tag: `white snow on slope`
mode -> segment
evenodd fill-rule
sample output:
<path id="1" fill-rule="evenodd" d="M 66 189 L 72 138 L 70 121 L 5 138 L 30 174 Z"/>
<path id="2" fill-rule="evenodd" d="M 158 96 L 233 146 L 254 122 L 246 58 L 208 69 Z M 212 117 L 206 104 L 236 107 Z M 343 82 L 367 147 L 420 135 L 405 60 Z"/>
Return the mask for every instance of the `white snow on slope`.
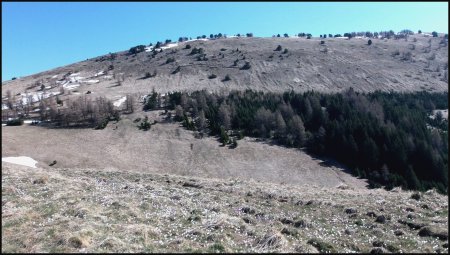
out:
<path id="1" fill-rule="evenodd" d="M 69 78 L 71 82 L 77 82 L 82 80 L 83 79 L 85 78 L 80 76 L 74 76 L 76 77 L 71 77 Z"/>
<path id="2" fill-rule="evenodd" d="M 125 102 L 126 98 L 125 96 L 113 103 L 114 106 L 119 107 L 120 107 L 121 104 Z"/>
<path id="3" fill-rule="evenodd" d="M 65 89 L 72 90 L 80 86 L 79 84 L 73 84 L 71 85 L 67 85 L 63 86 Z"/>
<path id="4" fill-rule="evenodd" d="M 18 157 L 2 157 L 2 161 L 8 162 L 10 163 L 22 165 L 34 168 L 36 168 L 36 163 L 39 163 L 33 159 L 29 157 L 24 156 L 20 156 Z"/>
<path id="5" fill-rule="evenodd" d="M 179 46 L 178 45 L 178 43 L 170 43 L 165 46 L 162 46 L 161 49 L 165 50 L 171 48 Z"/>
<path id="6" fill-rule="evenodd" d="M 97 73 L 96 72 L 95 77 L 102 75 L 106 74 L 105 73 L 105 71 L 101 71 Z"/>
<path id="7" fill-rule="evenodd" d="M 100 81 L 95 79 L 93 80 L 89 80 L 84 82 L 91 83 L 99 83 Z"/>

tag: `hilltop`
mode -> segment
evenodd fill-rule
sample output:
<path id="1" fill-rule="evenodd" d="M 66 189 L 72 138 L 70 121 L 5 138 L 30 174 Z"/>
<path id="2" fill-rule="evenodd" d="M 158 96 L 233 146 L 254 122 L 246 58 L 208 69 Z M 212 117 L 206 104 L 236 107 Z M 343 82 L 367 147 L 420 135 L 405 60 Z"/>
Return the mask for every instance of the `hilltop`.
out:
<path id="1" fill-rule="evenodd" d="M 136 47 L 133 54 L 128 50 L 96 57 L 77 63 L 3 83 L 2 97 L 8 89 L 14 94 L 27 92 L 33 93 L 43 85 L 48 93 L 58 93 L 61 86 L 76 93 L 84 93 L 88 91 L 112 99 L 128 94 L 145 94 L 154 89 L 162 94 L 171 91 L 189 91 L 205 89 L 209 91 L 222 91 L 251 89 L 264 91 L 281 92 L 292 90 L 299 92 L 311 90 L 326 92 L 340 92 L 352 87 L 357 91 L 367 92 L 376 90 L 387 91 L 448 91 L 448 54 L 447 41 L 441 37 L 427 37 L 422 34 L 414 34 L 405 39 L 371 39 L 372 44 L 368 46 L 368 38 L 353 38 L 349 40 L 342 38 L 315 38 L 307 39 L 303 37 L 274 38 L 242 37 L 222 38 L 213 40 L 203 39 L 168 44 L 157 50 L 151 47 Z M 223 81 L 227 74 L 231 80 Z M 276 51 L 280 44 L 281 49 Z"/>

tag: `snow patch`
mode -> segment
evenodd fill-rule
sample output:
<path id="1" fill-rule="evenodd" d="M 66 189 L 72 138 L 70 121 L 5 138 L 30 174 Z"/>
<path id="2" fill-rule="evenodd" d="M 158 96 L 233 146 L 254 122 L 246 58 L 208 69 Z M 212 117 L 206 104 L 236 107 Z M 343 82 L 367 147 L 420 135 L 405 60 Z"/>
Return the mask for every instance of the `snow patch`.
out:
<path id="1" fill-rule="evenodd" d="M 67 85 L 63 86 L 65 89 L 72 90 L 80 86 L 79 84 L 74 84 L 72 85 Z"/>
<path id="2" fill-rule="evenodd" d="M 76 77 L 72 77 L 68 78 L 70 79 L 70 82 L 77 82 L 82 80 L 83 79 L 85 78 L 80 76 L 74 76 Z"/>
<path id="3" fill-rule="evenodd" d="M 58 76 L 59 75 L 55 75 L 50 78 L 54 79 L 58 77 Z"/>
<path id="4" fill-rule="evenodd" d="M 3 161 L 15 164 L 22 165 L 34 168 L 36 168 L 35 164 L 39 162 L 29 157 L 24 156 L 20 156 L 18 157 L 2 157 L 2 161 Z"/>
<path id="5" fill-rule="evenodd" d="M 170 43 L 166 45 L 161 47 L 163 50 L 164 50 L 171 48 L 179 46 L 178 45 L 178 43 Z"/>
<path id="6" fill-rule="evenodd" d="M 126 98 L 126 96 L 125 96 L 120 99 L 114 102 L 113 105 L 117 107 L 120 107 L 121 104 L 125 102 Z"/>
<path id="7" fill-rule="evenodd" d="M 99 83 L 100 81 L 95 79 L 93 80 L 89 80 L 84 82 L 91 83 Z"/>
<path id="8" fill-rule="evenodd" d="M 302 81 L 298 78 L 296 76 L 293 80 L 294 82 L 299 83 Z"/>
<path id="9" fill-rule="evenodd" d="M 105 73 L 105 71 L 102 71 L 97 73 L 96 72 L 95 77 L 102 75 L 106 74 Z"/>

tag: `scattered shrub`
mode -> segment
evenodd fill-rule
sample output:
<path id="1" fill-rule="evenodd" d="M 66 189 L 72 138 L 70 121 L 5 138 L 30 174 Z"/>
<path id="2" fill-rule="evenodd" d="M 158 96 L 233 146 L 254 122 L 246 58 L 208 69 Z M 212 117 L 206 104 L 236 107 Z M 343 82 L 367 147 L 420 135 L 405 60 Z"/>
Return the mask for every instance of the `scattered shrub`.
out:
<path id="1" fill-rule="evenodd" d="M 10 80 L 16 80 L 18 78 L 14 77 Z"/>
<path id="2" fill-rule="evenodd" d="M 308 240 L 308 242 L 307 243 L 312 245 L 313 246 L 317 248 L 320 253 L 335 253 L 336 251 L 334 247 L 330 244 L 324 242 L 316 238 L 315 238 Z"/>
<path id="3" fill-rule="evenodd" d="M 60 105 L 63 105 L 63 102 L 57 95 L 56 99 L 56 103 Z"/>
<path id="4" fill-rule="evenodd" d="M 204 49 L 202 48 L 198 48 L 194 47 L 189 55 L 202 54 L 204 53 Z"/>
<path id="5" fill-rule="evenodd" d="M 230 75 L 229 77 L 228 73 L 222 81 L 225 82 L 223 81 L 227 81 L 231 80 Z"/>
<path id="6" fill-rule="evenodd" d="M 232 140 L 232 142 L 230 148 L 234 148 L 232 149 L 237 148 L 238 145 L 236 137 L 235 136 Z"/>
<path id="7" fill-rule="evenodd" d="M 245 65 L 240 68 L 242 70 L 247 70 L 251 68 L 251 66 L 249 62 L 247 62 L 244 64 Z"/>
<path id="8" fill-rule="evenodd" d="M 93 128 L 96 130 L 104 129 L 107 125 L 109 121 L 109 118 L 104 118 Z"/>
<path id="9" fill-rule="evenodd" d="M 166 61 L 166 64 L 168 64 L 176 61 L 175 60 L 173 57 L 169 57 Z"/>
<path id="10" fill-rule="evenodd" d="M 246 36 L 249 37 L 253 37 L 253 33 L 247 33 Z"/>
<path id="11" fill-rule="evenodd" d="M 23 119 L 11 119 L 13 120 L 8 120 L 6 124 L 8 126 L 19 126 L 23 125 Z"/>
<path id="12" fill-rule="evenodd" d="M 283 52 L 283 54 L 287 54 L 288 53 L 288 49 L 286 47 Z"/>
<path id="13" fill-rule="evenodd" d="M 144 51 L 145 50 L 145 46 L 143 45 L 137 45 L 139 46 L 132 47 L 130 48 L 129 53 L 132 54 L 136 54 Z"/>
<path id="14" fill-rule="evenodd" d="M 180 72 L 181 68 L 179 65 L 172 73 L 172 74 L 176 74 L 176 73 Z"/>
<path id="15" fill-rule="evenodd" d="M 369 44 L 367 45 L 371 45 L 372 44 L 372 40 L 369 39 L 367 43 Z"/>
<path id="16" fill-rule="evenodd" d="M 213 74 L 212 74 L 208 76 L 209 79 L 213 79 L 217 78 L 217 75 Z"/>
<path id="17" fill-rule="evenodd" d="M 144 120 L 141 124 L 140 122 L 139 129 L 142 130 L 146 131 L 149 130 L 151 128 L 151 124 L 148 122 L 148 118 L 149 117 L 145 116 Z"/>
<path id="18" fill-rule="evenodd" d="M 191 45 L 189 44 L 188 43 L 185 47 L 185 49 L 191 49 Z"/>
<path id="19" fill-rule="evenodd" d="M 281 45 L 278 45 L 276 49 L 273 51 L 281 51 L 282 49 Z"/>
<path id="20" fill-rule="evenodd" d="M 433 37 L 438 37 L 438 33 L 435 31 L 433 31 L 432 34 Z"/>

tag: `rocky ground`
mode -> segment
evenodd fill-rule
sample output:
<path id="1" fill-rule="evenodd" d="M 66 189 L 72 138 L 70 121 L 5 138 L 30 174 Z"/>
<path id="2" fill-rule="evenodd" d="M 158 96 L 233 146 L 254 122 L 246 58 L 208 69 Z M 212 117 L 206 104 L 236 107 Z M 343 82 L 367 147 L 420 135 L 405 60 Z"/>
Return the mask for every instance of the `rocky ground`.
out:
<path id="1" fill-rule="evenodd" d="M 31 168 L 2 162 L 2 252 L 232 252 L 427 252 L 448 252 L 448 197 L 432 191 L 416 193 L 399 190 L 387 191 L 380 189 L 357 189 L 344 185 L 333 187 L 304 186 L 229 179 L 212 179 L 120 171 L 72 168 Z"/>

